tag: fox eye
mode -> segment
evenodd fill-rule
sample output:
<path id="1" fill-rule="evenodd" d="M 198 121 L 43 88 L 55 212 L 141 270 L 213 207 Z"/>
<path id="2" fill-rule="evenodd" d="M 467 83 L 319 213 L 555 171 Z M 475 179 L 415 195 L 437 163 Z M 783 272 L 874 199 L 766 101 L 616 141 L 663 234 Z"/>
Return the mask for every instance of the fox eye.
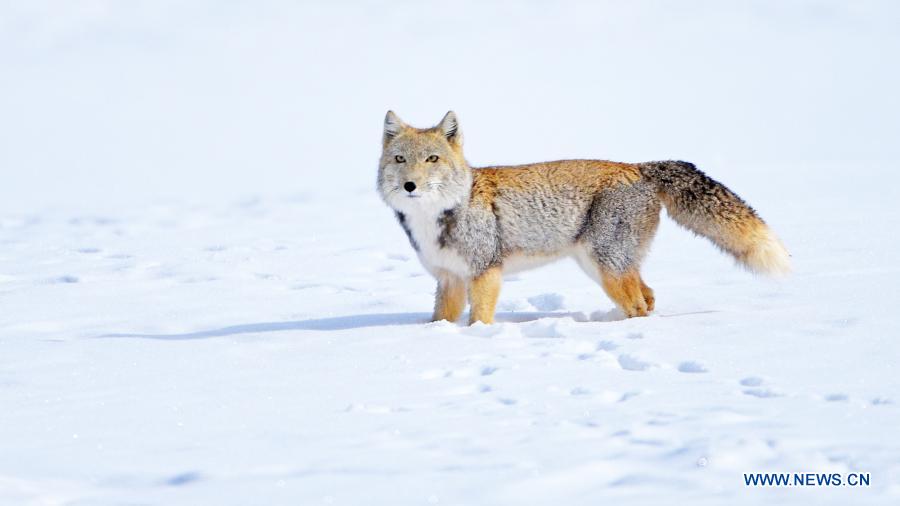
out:
<path id="1" fill-rule="evenodd" d="M 430 155 L 426 160 L 427 162 L 431 162 L 433 163 L 438 161 L 438 156 L 436 155 Z"/>
<path id="2" fill-rule="evenodd" d="M 405 163 L 406 159 L 401 155 L 395 155 L 395 161 L 398 163 Z"/>

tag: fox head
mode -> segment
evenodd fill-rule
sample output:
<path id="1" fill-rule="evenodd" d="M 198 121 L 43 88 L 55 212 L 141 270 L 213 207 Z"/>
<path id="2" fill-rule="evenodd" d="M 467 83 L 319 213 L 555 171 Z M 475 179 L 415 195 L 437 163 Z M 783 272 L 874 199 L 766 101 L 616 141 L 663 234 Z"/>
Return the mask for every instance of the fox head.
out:
<path id="1" fill-rule="evenodd" d="M 438 125 L 427 129 L 419 129 L 406 125 L 393 111 L 388 111 L 385 118 L 383 137 L 383 150 L 379 165 L 378 189 L 385 202 L 395 210 L 407 212 L 448 209 L 468 199 L 472 183 L 471 171 L 463 156 L 462 145 L 462 135 L 456 115 L 451 111 L 447 113 Z"/>

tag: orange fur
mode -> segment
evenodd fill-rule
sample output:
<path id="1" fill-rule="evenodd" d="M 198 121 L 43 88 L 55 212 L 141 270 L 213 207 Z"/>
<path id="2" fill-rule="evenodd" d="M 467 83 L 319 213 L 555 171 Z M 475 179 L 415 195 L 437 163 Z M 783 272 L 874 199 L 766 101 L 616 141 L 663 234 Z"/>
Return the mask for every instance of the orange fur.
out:
<path id="1" fill-rule="evenodd" d="M 493 324 L 496 305 L 500 290 L 502 281 L 502 270 L 498 267 L 493 267 L 488 269 L 482 274 L 472 280 L 469 289 L 470 303 L 471 307 L 470 324 L 480 321 L 486 324 Z"/>
<path id="2" fill-rule="evenodd" d="M 449 274 L 440 277 L 432 321 L 436 321 L 445 320 L 453 322 L 458 320 L 465 308 L 466 300 L 466 286 L 464 280 Z"/>
<path id="3" fill-rule="evenodd" d="M 653 298 L 652 291 L 642 281 L 637 271 L 633 270 L 618 274 L 602 270 L 600 271 L 602 286 L 607 294 L 620 308 L 628 317 L 641 316 L 646 316 L 653 307 L 647 301 L 644 294 L 645 289 L 650 292 L 651 302 Z"/>
<path id="4" fill-rule="evenodd" d="M 473 171 L 476 178 L 473 193 L 481 192 L 482 198 L 492 197 L 498 187 L 511 190 L 528 190 L 532 188 L 544 188 L 549 184 L 582 189 L 593 193 L 620 184 L 631 184 L 641 179 L 641 174 L 637 166 L 633 164 L 600 160 L 563 160 L 559 161 L 546 162 L 515 166 L 498 166 L 481 168 Z"/>
<path id="5" fill-rule="evenodd" d="M 640 289 L 646 303 L 647 307 L 647 312 L 652 312 L 655 307 L 655 296 L 653 291 L 639 276 L 640 282 Z"/>

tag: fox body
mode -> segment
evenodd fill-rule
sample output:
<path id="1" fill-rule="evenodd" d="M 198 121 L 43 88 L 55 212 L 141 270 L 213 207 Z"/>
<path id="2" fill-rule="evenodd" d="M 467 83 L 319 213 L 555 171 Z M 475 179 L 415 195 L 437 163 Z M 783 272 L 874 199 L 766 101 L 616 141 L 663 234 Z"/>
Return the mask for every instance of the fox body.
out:
<path id="1" fill-rule="evenodd" d="M 688 162 L 670 161 L 632 164 L 595 160 L 566 160 L 525 165 L 470 168 L 462 153 L 462 136 L 456 116 L 451 110 L 436 127 L 425 129 L 410 128 L 390 110 L 385 118 L 382 155 L 379 166 L 378 189 L 384 201 L 391 207 L 424 266 L 438 281 L 433 320 L 457 320 L 465 308 L 467 297 L 471 305 L 470 322 L 492 323 L 503 273 L 535 267 L 565 256 L 573 257 L 587 274 L 601 284 L 607 294 L 628 317 L 644 316 L 654 309 L 654 292 L 640 279 L 639 268 L 657 228 L 662 206 L 678 224 L 708 239 L 754 273 L 779 274 L 789 271 L 788 252 L 754 210 L 729 189 L 705 175 Z"/>

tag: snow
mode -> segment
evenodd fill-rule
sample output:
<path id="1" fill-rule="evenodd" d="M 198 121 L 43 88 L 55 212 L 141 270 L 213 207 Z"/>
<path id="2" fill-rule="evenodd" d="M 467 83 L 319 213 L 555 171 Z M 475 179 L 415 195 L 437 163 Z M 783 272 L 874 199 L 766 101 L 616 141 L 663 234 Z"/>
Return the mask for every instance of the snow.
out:
<path id="1" fill-rule="evenodd" d="M 0 51 L 5 71 L 0 87 L 0 173 L 0 504 L 760 504 L 896 504 L 900 499 L 900 381 L 895 371 L 900 349 L 897 182 L 898 72 L 887 62 L 898 48 L 897 9 L 891 2 L 697 3 L 567 3 L 552 9 L 540 4 L 308 4 L 94 3 L 31 2 L 0 7 Z M 373 191 L 381 121 L 389 107 L 414 124 L 433 124 L 451 107 L 459 114 L 469 160 L 478 165 L 583 156 L 630 160 L 687 158 L 754 204 L 793 254 L 794 274 L 778 281 L 754 277 L 665 217 L 643 271 L 658 300 L 652 316 L 627 320 L 574 263 L 564 261 L 506 278 L 496 325 L 429 322 L 434 287 L 397 224 Z M 743 472 L 871 472 L 871 487 L 746 488 Z"/>

